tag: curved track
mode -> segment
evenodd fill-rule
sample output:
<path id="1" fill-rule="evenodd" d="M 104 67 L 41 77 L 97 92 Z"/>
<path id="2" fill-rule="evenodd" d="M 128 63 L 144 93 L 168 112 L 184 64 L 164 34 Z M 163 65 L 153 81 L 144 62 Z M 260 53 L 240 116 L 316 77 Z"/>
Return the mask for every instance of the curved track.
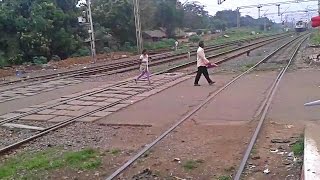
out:
<path id="1" fill-rule="evenodd" d="M 281 70 L 279 74 L 275 80 L 271 89 L 269 92 L 268 98 L 265 102 L 263 106 L 263 113 L 260 121 L 249 145 L 237 174 L 235 177 L 236 180 L 240 179 L 242 172 L 253 146 L 261 128 L 267 111 L 269 107 L 274 93 L 276 89 L 279 84 L 281 79 L 293 60 L 299 49 L 302 43 L 307 39 L 305 35 L 296 38 L 288 42 L 274 51 L 250 68 L 244 72 L 240 74 L 230 81 L 225 85 L 210 96 L 195 108 L 183 117 L 176 123 L 170 127 L 156 139 L 149 144 L 146 144 L 144 148 L 137 153 L 118 169 L 116 171 L 106 178 L 106 180 L 110 180 L 114 179 L 124 171 L 129 168 L 131 164 L 138 160 L 142 155 L 152 148 L 157 144 L 175 129 L 187 120 L 194 114 L 228 87 L 246 74 L 250 72 L 260 65 L 272 58 L 279 53 L 285 52 L 289 49 L 293 48 L 294 50 L 289 58 L 289 61 L 286 67 Z"/>

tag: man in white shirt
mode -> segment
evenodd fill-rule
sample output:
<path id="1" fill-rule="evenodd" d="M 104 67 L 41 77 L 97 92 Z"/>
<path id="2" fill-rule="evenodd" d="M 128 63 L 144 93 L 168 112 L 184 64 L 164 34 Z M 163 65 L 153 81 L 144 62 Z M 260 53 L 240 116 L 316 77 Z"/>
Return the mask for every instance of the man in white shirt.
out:
<path id="1" fill-rule="evenodd" d="M 201 86 L 198 83 L 202 74 L 204 75 L 210 86 L 211 85 L 215 83 L 210 79 L 209 74 L 207 70 L 207 66 L 211 64 L 210 63 L 209 60 L 205 57 L 204 48 L 204 42 L 202 41 L 199 42 L 199 47 L 197 51 L 197 67 L 198 69 L 194 84 L 194 86 Z M 216 64 L 212 63 L 213 66 L 217 66 Z"/>

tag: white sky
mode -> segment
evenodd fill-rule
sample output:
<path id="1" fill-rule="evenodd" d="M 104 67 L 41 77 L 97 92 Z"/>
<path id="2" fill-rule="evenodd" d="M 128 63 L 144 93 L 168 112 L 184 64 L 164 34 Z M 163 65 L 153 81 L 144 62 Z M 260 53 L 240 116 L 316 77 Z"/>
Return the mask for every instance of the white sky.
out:
<path id="1" fill-rule="evenodd" d="M 189 2 L 196 1 L 197 1 L 206 6 L 206 10 L 212 15 L 213 15 L 218 11 L 230 9 L 235 10 L 237 7 L 250 5 L 254 5 L 270 3 L 284 2 L 289 1 L 293 1 L 291 0 L 227 0 L 220 5 L 217 4 L 217 0 L 189 0 Z M 303 2 L 291 4 L 285 4 L 280 6 L 282 12 L 286 10 L 287 8 L 287 11 L 291 11 L 311 9 L 318 9 L 318 4 L 317 0 L 312 2 Z M 247 15 L 249 15 L 255 18 L 259 17 L 258 16 L 258 9 L 256 8 L 252 8 L 250 9 L 241 9 L 240 11 L 242 16 Z M 306 20 L 308 17 L 306 13 L 290 13 L 292 14 L 287 14 L 289 20 L 290 20 L 294 17 L 296 21 L 302 19 Z M 278 11 L 277 6 L 267 6 L 261 8 L 261 16 L 265 13 L 277 13 Z M 281 17 L 280 19 L 277 14 L 272 14 L 274 15 L 267 15 L 267 17 L 276 21 L 276 22 L 280 22 Z M 311 17 L 317 15 L 317 12 L 310 12 L 309 16 Z M 187 0 L 181 0 L 182 4 L 183 3 Z M 285 19 L 285 15 L 284 13 L 283 19 Z"/>

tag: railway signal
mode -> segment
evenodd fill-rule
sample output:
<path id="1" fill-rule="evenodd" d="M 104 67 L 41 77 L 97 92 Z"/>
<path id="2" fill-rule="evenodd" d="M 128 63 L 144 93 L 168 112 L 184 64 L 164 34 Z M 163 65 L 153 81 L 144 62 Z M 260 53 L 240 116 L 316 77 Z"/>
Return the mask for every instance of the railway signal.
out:
<path id="1" fill-rule="evenodd" d="M 319 27 L 320 25 L 320 16 L 316 16 L 316 17 L 311 18 L 311 22 L 313 23 L 311 23 L 312 27 Z"/>

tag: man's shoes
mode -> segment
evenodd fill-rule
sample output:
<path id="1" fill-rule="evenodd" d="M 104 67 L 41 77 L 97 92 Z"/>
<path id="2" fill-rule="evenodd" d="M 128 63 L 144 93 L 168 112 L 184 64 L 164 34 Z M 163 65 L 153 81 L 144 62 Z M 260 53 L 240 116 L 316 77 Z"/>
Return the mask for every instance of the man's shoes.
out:
<path id="1" fill-rule="evenodd" d="M 210 82 L 209 85 L 212 85 L 216 82 Z"/>
<path id="2" fill-rule="evenodd" d="M 201 86 L 198 84 L 194 84 L 194 86 Z"/>

